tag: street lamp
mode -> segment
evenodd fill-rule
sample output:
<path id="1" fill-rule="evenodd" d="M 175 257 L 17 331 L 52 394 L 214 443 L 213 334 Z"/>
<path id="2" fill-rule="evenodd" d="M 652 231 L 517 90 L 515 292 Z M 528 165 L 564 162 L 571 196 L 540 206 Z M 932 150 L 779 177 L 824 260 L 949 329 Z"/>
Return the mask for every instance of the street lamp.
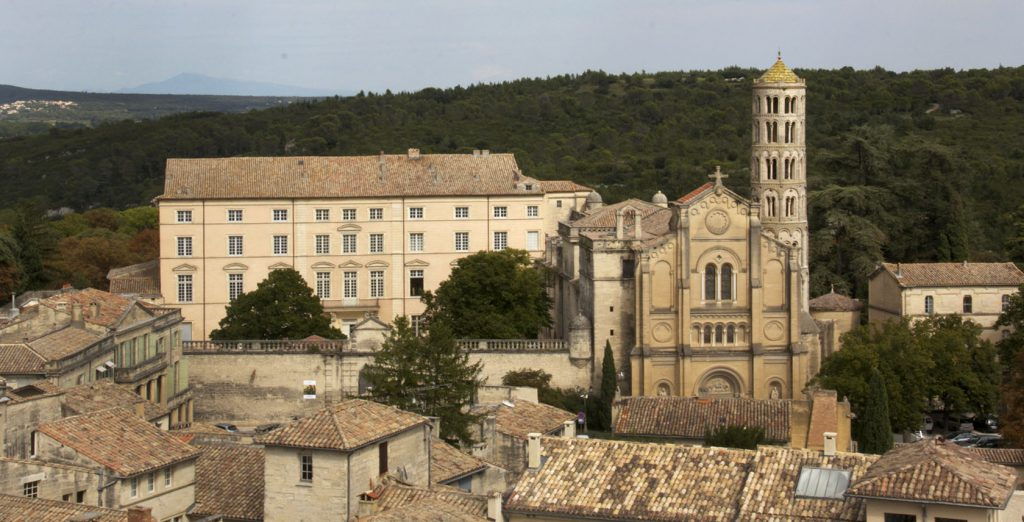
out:
<path id="1" fill-rule="evenodd" d="M 587 412 L 588 410 L 587 405 L 587 401 L 589 396 L 592 392 L 592 387 L 588 388 L 586 392 L 580 395 L 584 402 L 583 415 L 583 431 L 586 432 L 587 430 Z"/>

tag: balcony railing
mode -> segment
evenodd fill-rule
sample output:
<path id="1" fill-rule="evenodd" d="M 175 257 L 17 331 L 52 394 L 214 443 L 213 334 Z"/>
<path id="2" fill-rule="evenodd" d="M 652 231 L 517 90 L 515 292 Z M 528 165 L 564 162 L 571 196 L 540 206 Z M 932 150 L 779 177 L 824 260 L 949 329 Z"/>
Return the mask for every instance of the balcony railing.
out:
<path id="1" fill-rule="evenodd" d="M 310 341 L 298 340 L 256 340 L 214 341 L 203 340 L 199 341 L 182 341 L 184 353 L 200 354 L 205 353 L 338 353 L 347 349 L 348 342 L 344 340 Z"/>
<path id="2" fill-rule="evenodd" d="M 379 299 L 368 299 L 344 298 L 336 300 L 326 300 L 322 301 L 325 310 L 329 311 L 348 310 L 359 311 L 361 310 L 368 311 L 379 310 Z"/>
<path id="3" fill-rule="evenodd" d="M 507 353 L 528 352 L 532 353 L 547 352 L 559 352 L 568 351 L 568 345 L 566 341 L 559 339 L 461 339 L 457 341 L 460 349 L 472 352 L 500 352 Z"/>
<path id="4" fill-rule="evenodd" d="M 122 383 L 130 383 L 157 372 L 167 367 L 167 354 L 162 352 L 154 355 L 134 365 L 127 367 L 119 367 L 113 369 L 113 375 L 115 382 Z"/>

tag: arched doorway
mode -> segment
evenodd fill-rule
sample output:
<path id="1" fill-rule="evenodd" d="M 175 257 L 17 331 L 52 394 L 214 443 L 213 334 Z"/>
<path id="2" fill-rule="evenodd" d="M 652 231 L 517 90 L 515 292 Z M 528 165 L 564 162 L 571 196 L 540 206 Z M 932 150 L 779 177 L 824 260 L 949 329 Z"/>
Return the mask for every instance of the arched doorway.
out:
<path id="1" fill-rule="evenodd" d="M 708 397 L 712 398 L 719 397 L 736 397 L 741 396 L 742 390 L 739 378 L 731 371 L 724 369 L 720 369 L 707 372 L 700 382 L 697 388 L 697 395 L 703 397 Z"/>

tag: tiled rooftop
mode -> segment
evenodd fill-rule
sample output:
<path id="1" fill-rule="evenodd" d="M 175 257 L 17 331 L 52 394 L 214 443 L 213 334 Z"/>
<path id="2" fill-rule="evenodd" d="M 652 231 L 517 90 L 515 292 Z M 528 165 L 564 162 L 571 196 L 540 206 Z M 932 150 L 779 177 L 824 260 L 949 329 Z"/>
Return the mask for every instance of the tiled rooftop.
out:
<path id="1" fill-rule="evenodd" d="M 0 374 L 43 374 L 46 360 L 29 348 L 29 346 L 23 343 L 15 343 L 13 344 L 0 344 Z"/>
<path id="2" fill-rule="evenodd" d="M 699 196 L 711 189 L 716 185 L 712 182 L 708 182 L 677 199 L 676 201 L 683 204 L 688 203 L 694 200 Z"/>
<path id="3" fill-rule="evenodd" d="M 391 509 L 372 515 L 358 518 L 358 522 L 483 522 L 489 520 L 485 517 L 468 513 L 456 506 L 440 500 L 429 498 L 424 498 L 396 508 Z"/>
<path id="4" fill-rule="evenodd" d="M 28 346 L 36 353 L 48 361 L 57 360 L 74 354 L 94 344 L 102 338 L 102 336 L 81 326 L 69 325 L 62 328 L 49 332 L 28 342 Z"/>
<path id="5" fill-rule="evenodd" d="M 1024 449 L 1018 448 L 966 448 L 977 457 L 989 462 L 1006 466 L 1024 467 Z"/>
<path id="6" fill-rule="evenodd" d="M 496 430 L 500 433 L 506 434 L 523 440 L 527 439 L 528 434 L 535 432 L 546 434 L 551 433 L 562 428 L 565 421 L 577 418 L 574 414 L 553 406 L 522 400 L 511 402 L 512 407 L 502 403 L 477 406 L 473 408 L 474 413 L 485 414 L 493 414 L 496 418 Z"/>
<path id="7" fill-rule="evenodd" d="M 145 399 L 134 392 L 132 386 L 128 384 L 118 384 L 106 378 L 93 383 L 80 385 L 65 389 L 65 407 L 74 415 L 109 409 L 113 407 L 122 407 L 134 412 L 138 404 L 142 405 L 146 420 L 152 421 L 167 414 L 167 410 L 159 405 Z"/>
<path id="8" fill-rule="evenodd" d="M 40 424 L 38 431 L 122 476 L 131 476 L 161 468 L 176 463 L 192 459 L 198 456 L 198 450 L 136 416 L 132 411 L 122 408 L 111 408 Z"/>
<path id="9" fill-rule="evenodd" d="M 538 180 L 542 188 L 546 193 L 559 192 L 592 192 L 591 188 L 577 183 L 570 180 Z"/>
<path id="10" fill-rule="evenodd" d="M 900 445 L 883 455 L 860 479 L 853 482 L 848 491 L 848 495 L 855 496 L 919 502 L 953 504 L 992 508 L 1003 508 L 1014 490 L 1017 474 L 1012 468 L 991 463 L 981 459 L 974 453 L 951 442 L 940 439 L 931 439 L 911 444 Z"/>
<path id="11" fill-rule="evenodd" d="M 801 83 L 802 81 L 796 74 L 785 65 L 780 56 L 772 66 L 755 81 L 758 83 Z"/>
<path id="12" fill-rule="evenodd" d="M 267 445 L 340 450 L 349 451 L 429 422 L 427 418 L 389 406 L 361 399 L 348 399 L 332 405 L 320 410 L 306 418 L 301 419 L 261 437 L 256 438 L 258 443 Z"/>
<path id="13" fill-rule="evenodd" d="M 1024 274 L 1013 262 L 999 263 L 882 263 L 880 267 L 895 276 L 900 286 L 906 288 L 910 287 L 975 286 L 1018 286 L 1024 283 Z"/>
<path id="14" fill-rule="evenodd" d="M 687 439 L 703 439 L 708 431 L 723 424 L 763 428 L 767 442 L 788 442 L 790 438 L 790 400 L 780 400 L 739 398 L 651 397 L 637 396 L 620 399 L 617 404 L 620 408 L 614 429 L 615 434 L 637 436 L 672 437 Z"/>
<path id="15" fill-rule="evenodd" d="M 133 294 L 143 296 L 160 295 L 159 280 L 159 260 L 152 261 L 111 269 L 106 276 L 110 282 L 109 291 L 115 294 Z"/>
<path id="16" fill-rule="evenodd" d="M 484 155 L 464 154 L 421 154 L 414 158 L 406 154 L 387 154 L 364 156 L 246 157 L 167 160 L 164 193 L 158 199 L 324 198 L 478 195 L 541 195 L 544 189 L 539 181 L 522 175 L 513 155 L 506 153 Z"/>
<path id="17" fill-rule="evenodd" d="M 192 514 L 200 516 L 220 515 L 233 520 L 262 520 L 264 499 L 264 449 L 259 446 L 236 444 L 201 445 L 202 453 L 196 463 L 195 494 L 196 506 Z"/>
<path id="18" fill-rule="evenodd" d="M 81 305 L 83 310 L 83 317 L 85 321 L 107 327 L 114 327 L 134 302 L 122 296 L 92 288 L 87 288 L 82 290 L 62 293 L 42 300 L 40 305 L 64 310 L 70 314 L 73 303 Z M 99 314 L 94 316 L 91 306 L 94 303 L 99 305 Z"/>
<path id="19" fill-rule="evenodd" d="M 431 477 L 437 483 L 443 483 L 486 469 L 487 463 L 456 448 L 439 439 L 433 439 L 431 449 Z"/>
<path id="20" fill-rule="evenodd" d="M 616 214 L 618 210 L 631 207 L 640 212 L 644 218 L 662 209 L 663 208 L 652 203 L 634 198 L 631 198 L 624 201 L 601 207 L 597 209 L 585 216 L 572 222 L 572 227 L 591 228 L 614 228 L 616 225 Z M 632 225 L 632 219 L 627 216 L 625 224 Z"/>
<path id="21" fill-rule="evenodd" d="M 7 522 L 59 522 L 78 521 L 101 522 L 124 522 L 128 520 L 127 511 L 113 509 L 59 501 L 0 494 L 0 520 Z"/>
<path id="22" fill-rule="evenodd" d="M 395 483 L 385 485 L 375 492 L 376 504 L 381 512 L 398 508 L 416 503 L 425 500 L 432 500 L 449 505 L 464 513 L 479 517 L 485 517 L 487 510 L 487 501 L 486 497 L 463 492 L 453 488 L 436 486 L 430 489 L 416 487 Z"/>
<path id="23" fill-rule="evenodd" d="M 861 309 L 863 305 L 860 301 L 838 293 L 832 292 L 822 295 L 809 300 L 809 307 L 811 311 L 857 311 Z"/>

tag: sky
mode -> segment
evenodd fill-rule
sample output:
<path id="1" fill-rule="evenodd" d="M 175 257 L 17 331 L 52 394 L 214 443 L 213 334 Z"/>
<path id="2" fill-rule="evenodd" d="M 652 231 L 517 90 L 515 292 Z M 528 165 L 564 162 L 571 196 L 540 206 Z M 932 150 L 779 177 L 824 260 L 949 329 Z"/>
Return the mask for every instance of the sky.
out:
<path id="1" fill-rule="evenodd" d="M 581 72 L 591 68 L 617 72 L 714 69 L 733 65 L 768 68 L 780 49 L 786 63 L 795 68 L 882 67 L 892 70 L 1018 66 L 1024 64 L 1024 0 L 619 0 L 435 0 L 305 0 L 0 0 L 0 83 L 46 89 L 108 91 L 162 80 L 186 72 L 218 77 L 342 91 L 404 91 Z"/>

